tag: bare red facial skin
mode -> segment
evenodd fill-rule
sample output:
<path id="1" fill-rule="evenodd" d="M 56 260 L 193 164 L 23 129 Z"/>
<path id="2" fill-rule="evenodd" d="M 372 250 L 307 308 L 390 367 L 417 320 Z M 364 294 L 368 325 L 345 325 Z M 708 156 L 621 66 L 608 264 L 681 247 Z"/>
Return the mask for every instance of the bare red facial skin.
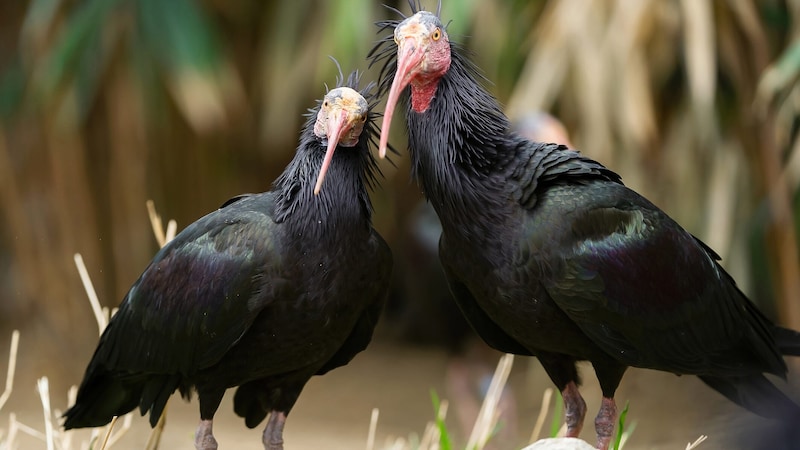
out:
<path id="1" fill-rule="evenodd" d="M 433 27 L 424 23 L 425 19 L 421 18 L 418 13 L 400 24 L 395 31 L 395 38 L 398 46 L 397 69 L 388 96 L 381 129 L 381 134 L 379 146 L 379 158 L 385 158 L 391 121 L 399 96 L 406 86 L 411 85 L 411 105 L 414 111 L 421 113 L 427 110 L 435 94 L 440 78 L 448 71 L 451 62 L 450 45 L 446 34 L 439 26 Z"/>

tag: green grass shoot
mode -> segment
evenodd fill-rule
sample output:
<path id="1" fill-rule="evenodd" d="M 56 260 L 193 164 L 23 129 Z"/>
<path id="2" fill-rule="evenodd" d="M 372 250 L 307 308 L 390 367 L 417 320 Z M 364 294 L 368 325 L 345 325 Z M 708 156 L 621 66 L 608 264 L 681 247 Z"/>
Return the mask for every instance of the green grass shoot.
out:
<path id="1" fill-rule="evenodd" d="M 549 437 L 557 437 L 560 429 L 562 425 L 563 417 L 563 400 L 560 391 L 556 397 L 555 396 L 555 401 L 551 423 Z"/>
<path id="2" fill-rule="evenodd" d="M 452 450 L 452 444 L 443 416 L 440 412 L 441 403 L 439 398 L 434 389 L 431 389 L 431 397 L 435 412 L 436 426 L 439 432 L 439 441 L 441 450 Z"/>

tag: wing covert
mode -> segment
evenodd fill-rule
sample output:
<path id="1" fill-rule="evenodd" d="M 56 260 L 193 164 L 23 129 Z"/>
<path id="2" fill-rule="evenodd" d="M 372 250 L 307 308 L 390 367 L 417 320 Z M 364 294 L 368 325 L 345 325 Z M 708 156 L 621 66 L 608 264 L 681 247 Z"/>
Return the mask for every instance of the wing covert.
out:
<path id="1" fill-rule="evenodd" d="M 102 337 L 93 361 L 105 366 L 110 370 L 125 372 L 189 373 L 213 364 L 243 335 L 265 304 L 285 287 L 275 272 L 280 265 L 279 255 L 273 245 L 274 224 L 268 215 L 241 201 L 234 203 L 240 210 L 235 221 L 226 220 L 218 209 L 189 226 L 159 252 L 130 290 Z"/>
<path id="2" fill-rule="evenodd" d="M 771 338 L 764 317 L 758 314 L 716 261 L 716 255 L 656 207 L 628 189 L 618 185 L 600 190 L 595 184 L 592 188 L 593 197 L 572 196 L 578 200 L 566 208 L 555 251 L 559 256 L 550 255 L 553 271 L 545 280 L 545 288 L 557 305 L 595 342 L 608 353 L 628 365 L 686 373 L 712 373 L 718 370 L 748 371 L 748 364 L 741 364 L 742 357 L 730 357 L 734 354 L 750 354 L 755 363 Z"/>

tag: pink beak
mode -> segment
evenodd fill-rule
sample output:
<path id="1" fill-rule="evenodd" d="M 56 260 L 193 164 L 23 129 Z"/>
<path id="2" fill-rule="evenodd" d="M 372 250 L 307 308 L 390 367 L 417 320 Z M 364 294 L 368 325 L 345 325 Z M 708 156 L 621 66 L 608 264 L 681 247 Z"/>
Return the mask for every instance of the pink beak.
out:
<path id="1" fill-rule="evenodd" d="M 388 96 L 382 123 L 379 147 L 379 158 L 385 158 L 392 116 L 400 94 L 413 78 L 417 74 L 413 71 L 422 61 L 424 53 L 416 43 L 414 39 L 409 37 L 405 39 L 399 47 L 398 52 L 397 70 Z"/>
<path id="2" fill-rule="evenodd" d="M 327 136 L 328 144 L 325 156 L 318 176 L 314 190 L 315 196 L 319 193 L 334 153 L 342 134 L 348 130 L 348 115 L 346 111 L 342 111 L 337 116 L 336 114 L 329 116 L 327 126 Z"/>

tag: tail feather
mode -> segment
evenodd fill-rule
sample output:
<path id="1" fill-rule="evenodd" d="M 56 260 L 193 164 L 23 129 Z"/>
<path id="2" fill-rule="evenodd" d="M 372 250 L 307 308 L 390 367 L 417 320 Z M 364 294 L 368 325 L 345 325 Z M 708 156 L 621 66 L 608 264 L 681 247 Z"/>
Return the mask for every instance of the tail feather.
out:
<path id="1" fill-rule="evenodd" d="M 140 395 L 139 408 L 142 415 L 146 414 L 149 409 L 150 415 L 149 420 L 151 427 L 155 427 L 169 398 L 178 387 L 180 379 L 179 375 L 164 375 L 160 376 L 150 376 L 142 385 L 142 392 Z"/>
<path id="2" fill-rule="evenodd" d="M 148 376 L 121 376 L 95 369 L 90 368 L 84 378 L 77 395 L 76 403 L 63 414 L 65 421 L 63 425 L 65 429 L 96 427 L 103 426 L 111 421 L 114 416 L 122 416 L 139 406 L 143 416 L 149 409 L 151 426 L 155 426 L 161 414 L 168 399 L 178 386 L 180 378 L 176 375 Z"/>
<path id="3" fill-rule="evenodd" d="M 110 422 L 114 416 L 118 416 L 126 414 L 135 408 L 139 402 L 143 385 L 142 383 L 125 383 L 107 374 L 93 375 L 87 374 L 87 378 L 83 382 L 79 390 L 76 403 L 63 414 L 65 421 L 63 425 L 66 430 L 77 428 L 96 427 L 103 426 Z"/>
<path id="4" fill-rule="evenodd" d="M 790 399 L 761 374 L 736 377 L 698 376 L 701 380 L 733 402 L 754 413 L 767 418 L 785 421 L 792 421 L 796 423 L 800 418 L 800 407 Z"/>
<path id="5" fill-rule="evenodd" d="M 785 355 L 800 356 L 800 332 L 791 329 L 775 326 L 773 332 L 776 343 L 781 353 Z"/>

